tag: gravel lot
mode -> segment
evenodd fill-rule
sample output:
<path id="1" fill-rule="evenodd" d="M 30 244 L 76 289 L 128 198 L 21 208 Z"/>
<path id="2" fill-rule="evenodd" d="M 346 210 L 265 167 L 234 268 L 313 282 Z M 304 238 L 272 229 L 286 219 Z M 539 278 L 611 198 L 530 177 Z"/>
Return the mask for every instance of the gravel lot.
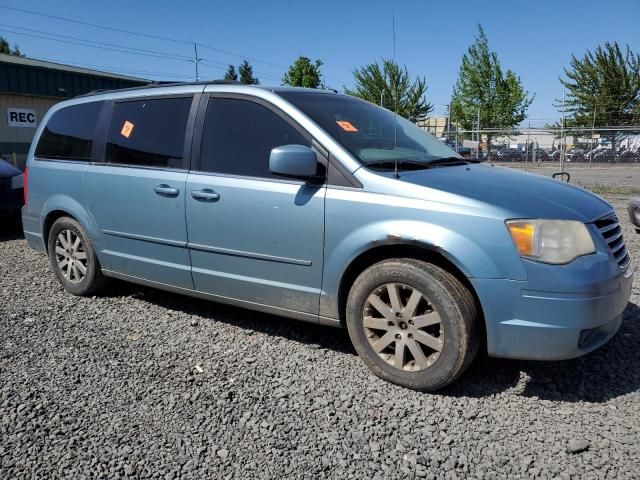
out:
<path id="1" fill-rule="evenodd" d="M 0 478 L 415 478 L 640 478 L 640 291 L 636 286 L 619 334 L 602 349 L 577 360 L 554 363 L 540 363 L 480 358 L 454 386 L 437 394 L 420 394 L 385 383 L 368 372 L 352 349 L 345 332 L 255 313 L 121 283 L 95 299 L 76 298 L 64 293 L 50 272 L 46 258 L 31 251 L 18 233 L 3 233 L 0 238 Z M 628 245 L 635 259 L 640 257 L 640 239 L 623 220 Z M 608 196 L 624 221 L 626 197 Z"/>
<path id="2" fill-rule="evenodd" d="M 590 168 L 587 163 L 576 163 L 566 162 L 565 169 L 571 176 L 571 182 L 590 189 L 610 193 L 627 193 L 640 194 L 640 164 L 593 164 Z M 498 165 L 521 169 L 547 176 L 551 176 L 560 170 L 559 162 L 546 162 L 539 166 L 534 166 L 530 163 L 494 163 Z M 607 192 L 610 188 L 615 191 Z M 623 190 L 617 192 L 614 190 Z"/>

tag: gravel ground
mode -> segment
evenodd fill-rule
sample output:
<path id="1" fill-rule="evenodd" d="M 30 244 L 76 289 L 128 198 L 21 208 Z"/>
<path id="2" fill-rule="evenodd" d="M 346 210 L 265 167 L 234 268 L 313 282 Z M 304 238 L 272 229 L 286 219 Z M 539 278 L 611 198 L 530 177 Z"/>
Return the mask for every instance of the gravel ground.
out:
<path id="1" fill-rule="evenodd" d="M 599 191 L 612 188 L 630 191 L 634 194 L 640 193 L 640 164 L 619 164 L 615 165 L 601 164 L 594 164 L 590 167 L 585 163 L 576 163 L 566 162 L 565 169 L 571 176 L 571 182 L 581 186 Z M 518 162 L 520 163 L 495 163 L 495 165 L 508 166 L 506 167 L 521 169 L 547 176 L 551 176 L 555 173 L 560 171 L 559 162 L 544 163 L 540 166 L 534 166 L 530 163 Z M 608 192 L 611 193 L 628 193 L 626 192 Z"/>
<path id="2" fill-rule="evenodd" d="M 345 332 L 204 302 L 119 282 L 97 299 L 76 298 L 64 293 L 49 270 L 46 258 L 31 251 L 19 234 L 4 233 L 0 243 L 0 478 L 416 478 L 640 478 L 640 327 L 639 290 L 636 286 L 619 333 L 611 342 L 586 357 L 566 362 L 541 363 L 479 358 L 456 384 L 437 394 L 421 394 L 388 384 L 370 374 L 355 354 Z M 636 258 L 640 255 L 640 239 L 624 221 L 628 245 Z M 609 196 L 623 218 L 626 198 Z"/>

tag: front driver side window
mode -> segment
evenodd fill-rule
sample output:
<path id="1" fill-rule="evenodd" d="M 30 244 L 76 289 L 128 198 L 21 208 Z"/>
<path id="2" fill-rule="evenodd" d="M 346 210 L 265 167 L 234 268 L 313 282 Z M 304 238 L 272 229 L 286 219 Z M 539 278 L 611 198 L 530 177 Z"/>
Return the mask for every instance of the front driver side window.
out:
<path id="1" fill-rule="evenodd" d="M 203 135 L 201 157 L 201 171 L 209 172 L 267 178 L 276 178 L 269 170 L 269 155 L 274 147 L 293 144 L 311 146 L 311 142 L 283 118 L 268 108 L 258 103 L 246 100 L 230 98 L 213 98 L 208 102 Z"/>

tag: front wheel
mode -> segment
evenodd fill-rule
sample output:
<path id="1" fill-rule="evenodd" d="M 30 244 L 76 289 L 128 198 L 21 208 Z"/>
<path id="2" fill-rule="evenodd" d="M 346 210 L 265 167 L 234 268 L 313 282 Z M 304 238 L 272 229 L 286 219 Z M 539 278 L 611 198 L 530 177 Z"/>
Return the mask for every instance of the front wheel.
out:
<path id="1" fill-rule="evenodd" d="M 84 296 L 90 296 L 103 286 L 106 280 L 101 270 L 96 254 L 88 237 L 79 223 L 74 219 L 67 217 L 62 217 L 55 221 L 50 230 L 48 240 L 48 253 L 52 269 L 65 290 L 75 295 Z"/>
<path id="2" fill-rule="evenodd" d="M 357 352 L 371 371 L 381 378 L 408 388 L 424 391 L 436 390 L 453 382 L 469 365 L 477 352 L 479 344 L 478 317 L 476 305 L 472 295 L 459 280 L 446 271 L 432 264 L 412 259 L 394 259 L 380 262 L 368 268 L 356 279 L 347 299 L 346 322 L 350 337 Z"/>

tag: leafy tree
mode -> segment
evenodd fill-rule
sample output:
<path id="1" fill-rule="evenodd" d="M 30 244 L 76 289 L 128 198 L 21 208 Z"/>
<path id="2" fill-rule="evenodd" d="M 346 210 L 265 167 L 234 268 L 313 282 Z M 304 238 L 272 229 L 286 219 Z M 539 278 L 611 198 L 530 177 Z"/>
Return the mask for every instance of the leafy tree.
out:
<path id="1" fill-rule="evenodd" d="M 634 54 L 627 45 L 623 52 L 617 42 L 599 45 L 594 52 L 588 51 L 581 59 L 572 54 L 569 68 L 564 69 L 566 79 L 559 79 L 567 91 L 564 112 L 567 116 L 566 125 L 570 127 L 590 127 L 594 124 L 604 126 L 622 126 L 636 124 L 640 121 L 640 54 Z M 614 151 L 617 138 L 616 132 L 602 131 L 601 136 L 611 141 Z M 562 106 L 561 101 L 556 101 L 556 106 Z"/>
<path id="2" fill-rule="evenodd" d="M 313 64 L 308 57 L 299 56 L 284 75 L 282 81 L 284 86 L 285 85 L 297 87 L 318 88 L 321 84 L 321 77 L 320 68 L 323 63 L 321 60 L 316 60 Z"/>
<path id="3" fill-rule="evenodd" d="M 405 66 L 401 68 L 394 60 L 382 59 L 382 65 L 376 62 L 354 70 L 355 89 L 345 89 L 345 93 L 364 99 L 373 103 L 381 105 L 414 122 L 421 120 L 426 117 L 434 106 L 426 101 L 425 94 L 427 87 L 425 78 L 418 77 L 412 81 Z"/>
<path id="4" fill-rule="evenodd" d="M 226 80 L 232 80 L 237 81 L 238 79 L 238 75 L 234 66 L 235 65 L 229 65 L 229 66 L 224 76 L 225 81 Z"/>
<path id="5" fill-rule="evenodd" d="M 12 49 L 9 43 L 4 37 L 0 36 L 0 53 L 5 54 L 21 57 L 25 56 L 20 50 L 16 44 Z"/>
<path id="6" fill-rule="evenodd" d="M 253 76 L 253 71 L 252 67 L 247 60 L 244 60 L 242 64 L 238 68 L 239 79 L 242 84 L 256 85 L 260 84 L 259 80 Z"/>
<path id="7" fill-rule="evenodd" d="M 527 110 L 534 98 L 524 89 L 518 76 L 510 69 L 503 73 L 497 54 L 489 49 L 488 41 L 482 26 L 478 24 L 478 33 L 473 44 L 463 56 L 458 79 L 454 88 L 450 107 L 452 120 L 460 125 L 465 129 L 471 129 L 476 126 L 479 112 L 481 128 L 513 128 L 525 119 Z M 487 135 L 487 143 L 490 149 L 491 135 Z"/>

